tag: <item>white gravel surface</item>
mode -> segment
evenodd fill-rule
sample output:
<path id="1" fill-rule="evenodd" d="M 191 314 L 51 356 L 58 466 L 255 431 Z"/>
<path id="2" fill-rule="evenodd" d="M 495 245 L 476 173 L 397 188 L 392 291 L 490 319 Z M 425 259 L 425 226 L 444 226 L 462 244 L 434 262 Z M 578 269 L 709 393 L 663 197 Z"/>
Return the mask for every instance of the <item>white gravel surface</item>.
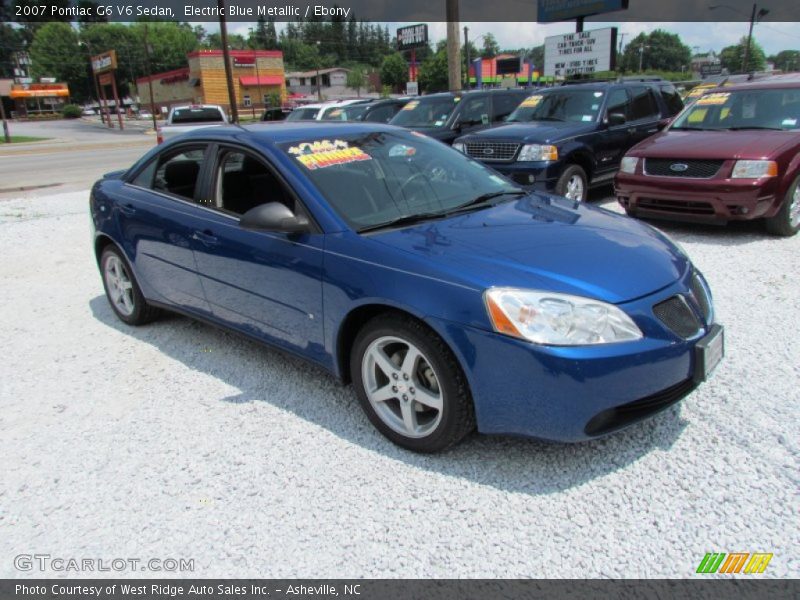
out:
<path id="1" fill-rule="evenodd" d="M 800 237 L 774 240 L 753 223 L 727 229 L 664 225 L 664 229 L 682 244 L 711 283 L 720 321 L 727 325 L 727 357 L 710 381 L 676 407 L 647 422 L 602 440 L 576 445 L 559 445 L 519 439 L 473 436 L 449 453 L 426 458 L 393 447 L 370 426 L 349 388 L 298 361 L 188 319 L 171 317 L 137 330 L 118 323 L 107 304 L 91 251 L 87 192 L 0 200 L 0 324 L 3 352 L 0 377 L 0 577 L 39 576 L 15 570 L 13 556 L 39 552 L 65 558 L 194 558 L 196 577 L 691 577 L 705 552 L 774 552 L 765 577 L 800 577 L 798 498 L 800 374 Z"/>

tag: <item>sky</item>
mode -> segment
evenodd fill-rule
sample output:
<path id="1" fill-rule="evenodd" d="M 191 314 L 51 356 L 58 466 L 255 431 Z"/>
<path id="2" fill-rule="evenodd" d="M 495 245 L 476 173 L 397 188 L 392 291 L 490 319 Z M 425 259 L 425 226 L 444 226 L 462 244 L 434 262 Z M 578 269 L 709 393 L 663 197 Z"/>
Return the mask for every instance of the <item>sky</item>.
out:
<path id="1" fill-rule="evenodd" d="M 619 34 L 625 34 L 623 45 L 639 33 L 660 29 L 679 34 L 683 41 L 695 52 L 718 51 L 727 46 L 737 43 L 740 38 L 747 35 L 749 23 L 745 22 L 730 22 L 678 23 L 586 22 L 586 31 L 612 26 L 619 27 Z M 572 32 L 575 28 L 574 21 L 548 24 L 510 22 L 480 23 L 460 23 L 461 32 L 467 25 L 470 39 L 474 41 L 482 34 L 493 33 L 501 48 L 512 48 L 531 47 L 544 43 L 545 37 Z M 754 25 L 754 38 L 764 49 L 768 56 L 786 49 L 800 49 L 800 29 L 797 23 L 779 22 L 765 22 Z M 434 43 L 446 37 L 446 22 L 429 22 L 429 36 Z M 230 32 L 246 35 L 254 23 L 231 23 L 227 24 Z M 388 26 L 393 36 L 396 28 L 411 23 L 381 23 Z M 216 28 L 210 23 L 201 23 L 210 32 Z M 475 45 L 480 47 L 482 40 L 478 39 Z"/>

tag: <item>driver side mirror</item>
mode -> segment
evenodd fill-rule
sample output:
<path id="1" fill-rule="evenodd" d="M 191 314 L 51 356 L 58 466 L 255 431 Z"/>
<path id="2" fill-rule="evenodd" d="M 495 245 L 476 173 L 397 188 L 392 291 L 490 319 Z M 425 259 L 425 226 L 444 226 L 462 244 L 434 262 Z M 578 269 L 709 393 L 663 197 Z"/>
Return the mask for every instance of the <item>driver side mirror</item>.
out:
<path id="1" fill-rule="evenodd" d="M 617 126 L 622 125 L 626 123 L 626 116 L 622 113 L 617 112 L 607 113 L 606 123 L 610 126 Z"/>
<path id="2" fill-rule="evenodd" d="M 248 210 L 240 219 L 240 226 L 244 229 L 258 231 L 266 231 L 290 233 L 304 233 L 310 230 L 309 220 L 304 216 L 296 215 L 286 206 L 279 202 L 268 202 Z"/>

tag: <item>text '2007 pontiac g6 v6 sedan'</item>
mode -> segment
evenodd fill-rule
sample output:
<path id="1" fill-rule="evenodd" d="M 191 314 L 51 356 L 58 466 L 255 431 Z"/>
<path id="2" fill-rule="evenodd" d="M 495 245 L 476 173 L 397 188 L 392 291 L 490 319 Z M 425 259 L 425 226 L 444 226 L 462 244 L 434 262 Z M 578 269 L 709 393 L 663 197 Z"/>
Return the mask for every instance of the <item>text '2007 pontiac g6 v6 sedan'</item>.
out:
<path id="1" fill-rule="evenodd" d="M 413 451 L 432 452 L 451 446 L 473 430 L 574 442 L 598 437 L 649 416 L 680 400 L 702 382 L 723 356 L 723 328 L 716 323 L 708 284 L 683 252 L 654 228 L 626 217 L 560 197 L 526 192 L 480 163 L 426 136 L 385 125 L 279 123 L 246 127 L 220 127 L 196 131 L 154 149 L 127 171 L 109 174 L 93 186 L 91 200 L 95 250 L 107 296 L 116 315 L 130 325 L 144 324 L 166 309 L 223 326 L 312 361 L 353 386 L 370 421 L 390 440 Z"/>

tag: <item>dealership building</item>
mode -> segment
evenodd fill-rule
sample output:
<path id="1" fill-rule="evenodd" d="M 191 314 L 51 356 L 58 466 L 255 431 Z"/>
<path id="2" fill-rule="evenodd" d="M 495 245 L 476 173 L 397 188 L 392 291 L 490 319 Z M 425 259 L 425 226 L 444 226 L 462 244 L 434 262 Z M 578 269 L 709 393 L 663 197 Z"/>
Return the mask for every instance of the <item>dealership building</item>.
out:
<path id="1" fill-rule="evenodd" d="M 221 50 L 201 50 L 187 54 L 188 66 L 182 68 L 136 79 L 136 86 L 141 106 L 150 107 L 150 88 L 152 83 L 153 101 L 157 110 L 168 110 L 172 105 L 189 103 L 221 105 L 229 110 L 230 106 L 223 55 Z M 263 107 L 276 95 L 280 96 L 282 103 L 286 99 L 285 75 L 282 52 L 271 50 L 231 50 L 230 54 L 236 103 L 240 107 Z"/>

